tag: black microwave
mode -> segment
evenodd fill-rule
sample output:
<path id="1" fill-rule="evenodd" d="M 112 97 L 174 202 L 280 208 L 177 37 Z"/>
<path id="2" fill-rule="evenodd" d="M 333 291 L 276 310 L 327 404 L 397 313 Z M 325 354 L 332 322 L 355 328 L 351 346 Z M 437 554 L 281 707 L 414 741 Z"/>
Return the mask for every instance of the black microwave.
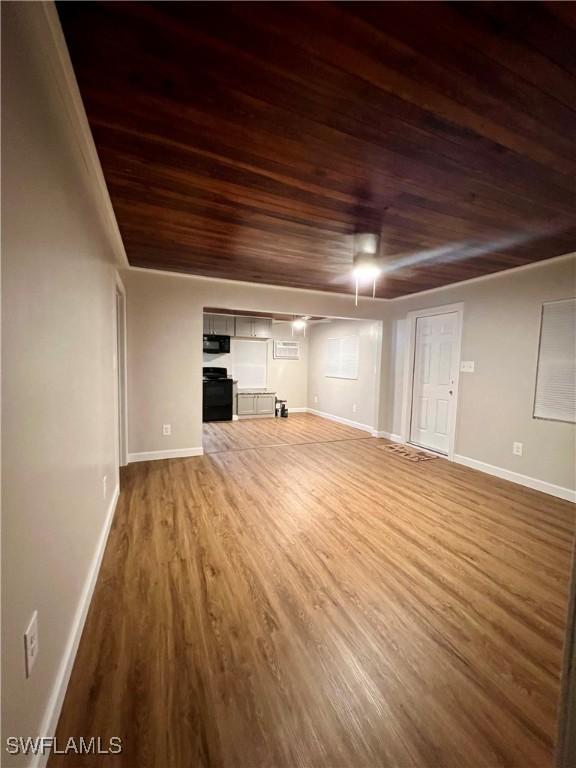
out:
<path id="1" fill-rule="evenodd" d="M 222 335 L 203 335 L 203 352 L 210 354 L 222 354 L 230 352 L 230 337 Z"/>

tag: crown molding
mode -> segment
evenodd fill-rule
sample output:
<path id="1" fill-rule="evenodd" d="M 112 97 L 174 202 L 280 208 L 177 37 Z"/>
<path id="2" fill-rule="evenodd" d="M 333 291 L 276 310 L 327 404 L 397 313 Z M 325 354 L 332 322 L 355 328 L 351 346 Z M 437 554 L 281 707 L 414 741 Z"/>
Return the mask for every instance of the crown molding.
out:
<path id="1" fill-rule="evenodd" d="M 462 286 L 466 286 L 483 281 L 501 278 L 529 270 L 544 267 L 556 263 L 572 259 L 576 259 L 576 252 L 572 251 L 571 252 L 557 256 L 494 272 L 465 280 L 449 283 L 445 285 L 434 288 L 408 294 L 386 300 L 392 303 L 403 301 L 432 294 Z"/>
<path id="2" fill-rule="evenodd" d="M 131 266 L 128 260 L 82 100 L 54 1 L 21 4 L 29 13 L 29 18 L 34 27 L 39 52 L 49 65 L 53 81 L 58 91 L 77 147 L 81 155 L 90 190 L 103 225 L 116 262 L 120 267 L 130 270 L 215 282 L 255 285 L 251 282 L 204 276 L 168 270 Z M 576 257 L 576 252 L 566 254 L 430 289 L 391 298 L 370 297 L 369 301 L 392 304 L 483 281 L 501 278 L 530 269 L 534 269 Z M 354 294 L 344 292 L 301 288 L 263 283 L 257 284 L 272 290 L 290 290 L 325 296 L 349 297 Z"/>

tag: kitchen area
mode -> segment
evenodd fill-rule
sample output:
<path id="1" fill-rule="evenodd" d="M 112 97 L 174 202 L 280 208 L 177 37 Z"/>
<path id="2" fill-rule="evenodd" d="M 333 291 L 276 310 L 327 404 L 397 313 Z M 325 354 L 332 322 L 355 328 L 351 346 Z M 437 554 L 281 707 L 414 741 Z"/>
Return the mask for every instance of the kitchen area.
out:
<path id="1" fill-rule="evenodd" d="M 289 404 L 303 411 L 306 404 L 306 349 L 305 327 L 299 330 L 298 323 L 288 316 L 237 313 L 231 310 L 205 310 L 203 318 L 203 422 L 217 422 L 264 418 L 287 417 Z"/>

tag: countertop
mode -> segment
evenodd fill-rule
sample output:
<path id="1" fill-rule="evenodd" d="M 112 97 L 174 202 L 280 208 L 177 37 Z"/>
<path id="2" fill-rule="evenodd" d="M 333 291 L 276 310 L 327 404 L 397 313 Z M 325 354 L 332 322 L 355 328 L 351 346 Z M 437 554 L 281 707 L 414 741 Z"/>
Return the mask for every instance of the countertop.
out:
<path id="1" fill-rule="evenodd" d="M 239 395 L 255 395 L 259 394 L 268 395 L 276 395 L 275 391 L 267 391 L 260 390 L 256 391 L 246 390 L 240 390 L 236 393 Z"/>

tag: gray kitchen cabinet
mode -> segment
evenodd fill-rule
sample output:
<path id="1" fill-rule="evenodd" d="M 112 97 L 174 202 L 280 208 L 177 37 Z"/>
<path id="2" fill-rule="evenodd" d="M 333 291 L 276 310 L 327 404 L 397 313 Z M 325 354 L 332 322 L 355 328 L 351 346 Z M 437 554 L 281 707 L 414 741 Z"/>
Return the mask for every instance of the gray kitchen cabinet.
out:
<path id="1" fill-rule="evenodd" d="M 240 393 L 237 396 L 237 413 L 239 417 L 247 415 L 256 415 L 256 395 Z"/>
<path id="2" fill-rule="evenodd" d="M 256 413 L 259 415 L 269 414 L 273 415 L 275 411 L 275 394 L 262 394 L 256 395 Z"/>
<path id="3" fill-rule="evenodd" d="M 272 334 L 272 320 L 268 318 L 236 316 L 236 331 L 235 335 L 241 337 L 270 338 Z"/>
<path id="4" fill-rule="evenodd" d="M 272 320 L 268 318 L 253 318 L 253 336 L 260 338 L 270 338 L 272 334 Z"/>
<path id="5" fill-rule="evenodd" d="M 236 336 L 245 337 L 249 337 L 253 336 L 253 318 L 241 316 L 236 316 L 236 325 L 235 330 Z"/>
<path id="6" fill-rule="evenodd" d="M 209 335 L 218 335 L 233 336 L 235 332 L 235 320 L 234 316 L 229 315 L 207 314 L 203 314 L 203 333 Z"/>
<path id="7" fill-rule="evenodd" d="M 275 416 L 275 403 L 276 397 L 275 393 L 238 393 L 237 398 L 237 413 L 239 418 L 251 416 Z"/>

